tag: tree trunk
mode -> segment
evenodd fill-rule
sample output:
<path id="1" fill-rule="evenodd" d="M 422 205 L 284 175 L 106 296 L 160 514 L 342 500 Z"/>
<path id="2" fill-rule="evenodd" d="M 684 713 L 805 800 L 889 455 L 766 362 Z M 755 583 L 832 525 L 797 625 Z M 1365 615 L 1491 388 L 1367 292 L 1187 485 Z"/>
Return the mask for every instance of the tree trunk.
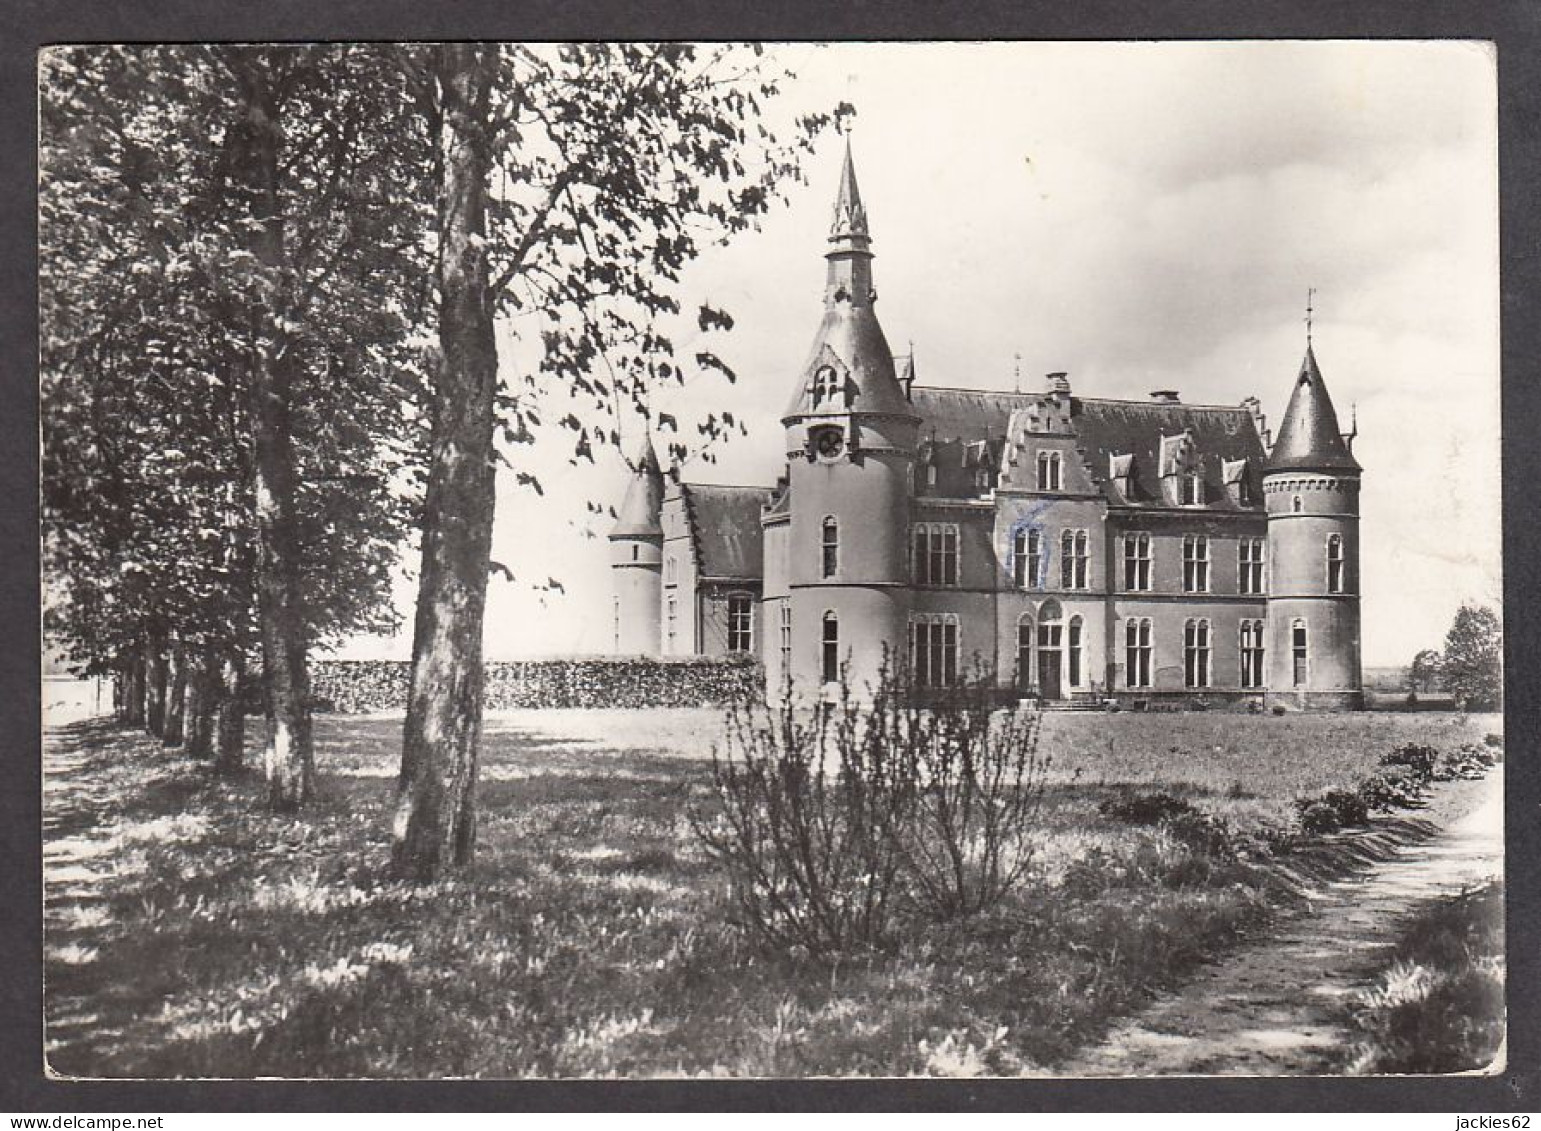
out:
<path id="1" fill-rule="evenodd" d="M 217 698 L 213 682 L 218 676 L 218 656 L 206 648 L 189 656 L 187 663 L 186 693 L 184 709 L 186 753 L 193 758 L 206 760 L 212 757 Z"/>
<path id="2" fill-rule="evenodd" d="M 232 652 L 214 660 L 210 670 L 210 688 L 217 705 L 214 714 L 217 745 L 215 757 L 215 771 L 221 774 L 234 774 L 240 772 L 244 761 L 245 707 L 243 690 L 244 676 L 244 661 L 239 652 Z"/>
<path id="3" fill-rule="evenodd" d="M 163 641 L 156 639 L 149 645 L 146 679 L 146 728 L 149 733 L 158 737 L 163 735 L 165 730 L 166 704 L 168 678 L 166 649 Z"/>
<path id="4" fill-rule="evenodd" d="M 136 650 L 129 661 L 125 677 L 124 708 L 124 723 L 131 726 L 143 726 L 145 719 L 146 664 L 143 648 Z"/>
<path id="5" fill-rule="evenodd" d="M 484 250 L 487 189 L 491 164 L 489 101 L 496 48 L 455 43 L 439 48 L 438 66 L 441 96 L 438 281 L 440 304 L 440 364 L 434 394 L 432 450 L 424 513 L 421 578 L 416 608 L 413 659 L 393 847 L 393 868 L 401 877 L 429 882 L 451 865 L 468 864 L 474 847 L 476 771 L 481 715 L 483 625 L 495 497 L 493 433 L 497 361 L 488 267 Z"/>
<path id="6" fill-rule="evenodd" d="M 234 173 L 252 214 L 249 249 L 269 271 L 275 293 L 251 304 L 253 349 L 251 356 L 249 391 L 257 524 L 256 583 L 267 695 L 271 713 L 264 762 L 270 807 L 282 810 L 294 809 L 311 799 L 314 777 L 306 651 L 306 630 L 297 529 L 297 475 L 292 426 L 293 351 L 275 322 L 287 257 L 278 177 L 281 124 L 269 61 L 248 48 L 235 48 L 234 65 L 242 96 L 242 115 L 236 126 Z"/>
<path id="7" fill-rule="evenodd" d="M 162 739 L 165 746 L 180 746 L 184 740 L 185 703 L 188 685 L 185 653 L 180 643 L 171 647 L 168 658 L 168 681 L 164 726 Z"/>

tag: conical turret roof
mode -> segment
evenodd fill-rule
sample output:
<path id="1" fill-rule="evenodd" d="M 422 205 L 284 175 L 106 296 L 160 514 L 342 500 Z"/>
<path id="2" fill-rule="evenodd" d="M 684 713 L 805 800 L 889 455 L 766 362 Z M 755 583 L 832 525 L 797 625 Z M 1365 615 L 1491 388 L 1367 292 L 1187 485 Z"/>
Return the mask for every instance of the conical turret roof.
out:
<path id="1" fill-rule="evenodd" d="M 1267 465 L 1267 471 L 1300 470 L 1361 471 L 1343 438 L 1335 411 L 1309 342 L 1306 353 Z"/>
<path id="2" fill-rule="evenodd" d="M 650 437 L 645 434 L 633 477 L 626 494 L 614 528 L 608 536 L 612 539 L 635 537 L 662 537 L 661 517 L 664 488 L 664 478 Z"/>
<path id="3" fill-rule="evenodd" d="M 870 264 L 872 257 L 867 216 L 860 194 L 848 140 L 837 193 L 826 258 L 829 264 L 825 293 L 825 314 L 783 419 L 822 413 L 863 413 L 915 416 L 896 375 L 893 355 L 875 313 Z M 816 375 L 827 366 L 834 370 L 839 396 L 816 397 Z"/>

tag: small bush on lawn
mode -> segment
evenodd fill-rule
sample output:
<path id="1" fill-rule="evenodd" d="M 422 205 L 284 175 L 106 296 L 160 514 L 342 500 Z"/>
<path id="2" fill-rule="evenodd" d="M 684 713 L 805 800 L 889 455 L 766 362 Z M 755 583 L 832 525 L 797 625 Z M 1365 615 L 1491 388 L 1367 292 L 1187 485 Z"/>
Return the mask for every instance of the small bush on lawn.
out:
<path id="1" fill-rule="evenodd" d="M 1234 860 L 1238 855 L 1232 831 L 1229 825 L 1224 819 L 1211 814 L 1193 811 L 1174 815 L 1162 822 L 1162 828 L 1177 842 L 1196 854 L 1216 860 Z"/>
<path id="2" fill-rule="evenodd" d="M 1483 740 L 1485 746 L 1495 749 L 1501 752 L 1504 746 L 1504 740 L 1502 735 L 1497 733 L 1486 733 Z"/>
<path id="3" fill-rule="evenodd" d="M 1367 803 L 1355 791 L 1343 790 L 1330 790 L 1322 795 L 1322 801 L 1333 808 L 1338 815 L 1339 823 L 1344 826 L 1362 826 L 1368 823 L 1369 815 Z"/>
<path id="4" fill-rule="evenodd" d="M 1420 804 L 1424 790 L 1424 783 L 1412 768 L 1404 765 L 1388 765 L 1360 782 L 1357 793 L 1370 811 L 1389 812 L 1395 809 L 1411 808 Z"/>
<path id="5" fill-rule="evenodd" d="M 820 702 L 808 713 L 787 693 L 779 708 L 739 703 L 730 710 L 725 741 L 713 749 L 712 774 L 720 809 L 716 814 L 692 812 L 692 828 L 710 856 L 727 872 L 741 925 L 774 948 L 801 948 L 815 955 L 891 945 L 899 924 L 908 919 L 944 920 L 969 916 L 997 905 L 1025 876 L 1037 844 L 1036 818 L 1048 763 L 1038 756 L 1039 715 L 993 711 L 986 689 L 966 687 L 922 698 L 914 693 L 906 673 L 885 666 L 870 704 L 859 703 L 844 672 L 836 702 Z"/>
<path id="6" fill-rule="evenodd" d="M 1336 808 L 1319 799 L 1305 798 L 1297 800 L 1296 804 L 1299 811 L 1299 824 L 1304 832 L 1314 835 L 1330 834 L 1341 829 L 1342 822 Z"/>
<path id="7" fill-rule="evenodd" d="M 1103 815 L 1127 824 L 1142 826 L 1157 825 L 1177 817 L 1195 815 L 1199 812 L 1190 802 L 1169 793 L 1159 791 L 1118 795 L 1101 801 L 1097 810 Z"/>
<path id="8" fill-rule="evenodd" d="M 1406 766 L 1423 781 L 1429 781 L 1439 759 L 1439 751 L 1433 747 L 1414 743 L 1410 743 L 1397 748 L 1381 757 L 1379 764 L 1387 766 Z"/>

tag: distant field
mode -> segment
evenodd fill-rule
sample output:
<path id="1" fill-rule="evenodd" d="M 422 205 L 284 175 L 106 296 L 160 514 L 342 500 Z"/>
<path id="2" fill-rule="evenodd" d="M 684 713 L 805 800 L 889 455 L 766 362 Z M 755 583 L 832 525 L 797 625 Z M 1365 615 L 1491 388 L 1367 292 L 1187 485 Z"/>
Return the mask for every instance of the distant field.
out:
<path id="1" fill-rule="evenodd" d="M 477 863 L 466 875 L 422 889 L 386 876 L 401 719 L 322 716 L 316 722 L 322 800 L 299 817 L 263 812 L 255 775 L 232 782 L 107 721 L 73 724 L 55 739 L 44 807 L 52 854 L 88 862 L 50 879 L 45 910 L 50 1064 L 58 1073 L 115 1076 L 325 1076 L 1011 1073 L 1061 1060 L 1149 994 L 1268 922 L 1278 896 L 1247 870 L 1192 871 L 1163 832 L 1109 822 L 1096 808 L 1115 789 L 1134 786 L 1176 791 L 1245 832 L 1287 820 L 1295 793 L 1358 781 L 1381 753 L 1406 740 L 1450 747 L 1500 728 L 1498 716 L 1160 714 L 1050 715 L 1043 740 L 1054 762 L 1034 885 L 1001 916 L 919 935 L 894 954 L 855 956 L 834 968 L 755 951 L 732 926 L 722 878 L 694 840 L 687 814 L 710 799 L 707 759 L 721 720 L 716 711 L 513 711 L 487 720 L 482 754 Z M 247 740 L 255 766 L 260 727 L 254 719 Z"/>

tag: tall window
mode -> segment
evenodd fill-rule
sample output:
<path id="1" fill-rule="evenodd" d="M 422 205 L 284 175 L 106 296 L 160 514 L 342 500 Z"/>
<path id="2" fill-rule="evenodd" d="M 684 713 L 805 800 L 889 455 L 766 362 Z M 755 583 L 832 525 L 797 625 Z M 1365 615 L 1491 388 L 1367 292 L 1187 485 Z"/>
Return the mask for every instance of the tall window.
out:
<path id="1" fill-rule="evenodd" d="M 1205 592 L 1209 591 L 1209 545 L 1207 535 L 1185 535 L 1183 542 L 1184 565 L 1183 576 L 1184 591 L 1190 593 Z"/>
<path id="2" fill-rule="evenodd" d="M 1263 622 L 1259 620 L 1242 620 L 1240 624 L 1240 675 L 1241 687 L 1245 689 L 1263 688 L 1264 652 Z"/>
<path id="3" fill-rule="evenodd" d="M 1129 618 L 1125 626 L 1125 681 L 1128 688 L 1143 688 L 1151 686 L 1152 648 L 1152 621 L 1148 618 Z"/>
<path id="4" fill-rule="evenodd" d="M 1061 464 L 1061 453 L 1054 451 L 1040 451 L 1037 456 L 1037 490 L 1042 491 L 1060 491 L 1062 487 Z"/>
<path id="5" fill-rule="evenodd" d="M 1184 627 L 1184 660 L 1185 686 L 1192 688 L 1204 688 L 1210 686 L 1210 622 L 1206 619 L 1188 619 Z"/>
<path id="6" fill-rule="evenodd" d="M 1069 620 L 1067 638 L 1067 674 L 1068 682 L 1071 687 L 1080 687 L 1082 682 L 1082 634 L 1083 622 L 1081 616 L 1074 616 Z"/>
<path id="7" fill-rule="evenodd" d="M 918 687 L 953 687 L 957 681 L 959 649 L 959 619 L 954 614 L 922 614 L 911 618 L 911 668 Z"/>
<path id="8" fill-rule="evenodd" d="M 1061 547 L 1061 587 L 1068 589 L 1083 589 L 1087 587 L 1088 537 L 1085 531 L 1066 530 L 1062 532 Z"/>
<path id="9" fill-rule="evenodd" d="M 839 627 L 837 614 L 831 610 L 824 613 L 822 621 L 821 648 L 821 678 L 824 683 L 838 682 L 839 678 L 840 659 L 839 650 Z"/>
<path id="10" fill-rule="evenodd" d="M 821 557 L 821 576 L 826 579 L 835 577 L 838 565 L 838 520 L 832 516 L 827 516 L 823 519 L 822 528 Z"/>
<path id="11" fill-rule="evenodd" d="M 678 559 L 672 554 L 665 557 L 665 583 L 669 585 L 675 585 L 678 581 Z"/>
<path id="12" fill-rule="evenodd" d="M 790 671 L 792 644 L 792 612 L 789 601 L 779 602 L 779 644 L 782 678 L 785 679 Z"/>
<path id="13" fill-rule="evenodd" d="M 1016 676 L 1018 689 L 1025 691 L 1031 687 L 1031 670 L 1034 635 L 1034 626 L 1031 613 L 1024 613 L 1019 616 L 1017 623 L 1017 643 Z"/>
<path id="14" fill-rule="evenodd" d="M 1339 534 L 1335 533 L 1328 536 L 1326 546 L 1326 568 L 1327 592 L 1337 594 L 1345 592 L 1345 565 L 1343 549 L 1343 537 Z"/>
<path id="15" fill-rule="evenodd" d="M 1190 506 L 1203 504 L 1203 484 L 1201 475 L 1195 471 L 1181 475 L 1181 504 Z"/>
<path id="16" fill-rule="evenodd" d="M 1261 538 L 1242 538 L 1238 544 L 1238 591 L 1245 595 L 1257 595 L 1263 593 L 1263 571 L 1265 556 L 1265 540 Z"/>
<path id="17" fill-rule="evenodd" d="M 1298 618 L 1292 622 L 1291 633 L 1292 665 L 1292 681 L 1294 686 L 1299 687 L 1306 685 L 1308 658 L 1307 626 L 1304 619 Z"/>
<path id="18" fill-rule="evenodd" d="M 1151 587 L 1151 538 L 1148 532 L 1125 533 L 1123 540 L 1124 554 L 1124 588 L 1129 591 L 1149 591 Z"/>
<path id="19" fill-rule="evenodd" d="M 678 605 L 676 597 L 671 596 L 667 599 L 666 608 L 666 634 L 667 650 L 668 654 L 674 654 L 677 636 Z"/>
<path id="20" fill-rule="evenodd" d="M 1019 529 L 1013 535 L 1012 563 L 1013 581 L 1018 588 L 1039 588 L 1042 580 L 1042 534 L 1037 528 Z"/>
<path id="21" fill-rule="evenodd" d="M 1301 513 L 1303 508 L 1302 496 L 1298 495 L 1293 495 L 1291 507 L 1293 513 Z"/>
<path id="22" fill-rule="evenodd" d="M 937 482 L 937 470 L 935 464 L 927 465 L 926 474 L 927 487 L 935 487 Z"/>
<path id="23" fill-rule="evenodd" d="M 731 594 L 728 599 L 728 627 L 727 646 L 729 653 L 752 652 L 752 597 L 746 594 Z"/>
<path id="24" fill-rule="evenodd" d="M 912 573 L 916 584 L 954 586 L 958 584 L 959 572 L 959 527 L 954 524 L 925 523 L 914 527 Z"/>

